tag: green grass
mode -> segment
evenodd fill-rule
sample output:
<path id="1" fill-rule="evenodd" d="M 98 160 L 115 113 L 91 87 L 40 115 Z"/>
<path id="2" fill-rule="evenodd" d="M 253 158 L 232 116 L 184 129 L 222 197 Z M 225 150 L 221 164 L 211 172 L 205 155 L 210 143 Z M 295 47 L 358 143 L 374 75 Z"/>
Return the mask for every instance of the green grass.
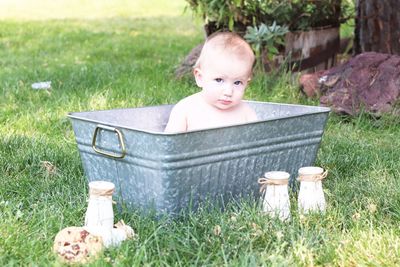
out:
<path id="1" fill-rule="evenodd" d="M 40 5 L 33 1 L 10 1 L 0 1 L 0 236 L 0 266 L 35 266 L 58 265 L 51 249 L 56 232 L 67 226 L 82 225 L 86 208 L 87 186 L 70 122 L 65 116 L 71 111 L 109 109 L 174 103 L 183 97 L 197 91 L 191 79 L 174 80 L 174 69 L 185 56 L 203 37 L 200 23 L 193 20 L 191 14 L 183 13 L 185 1 L 56 1 L 41 1 Z M 231 205 L 223 212 L 216 210 L 202 211 L 176 220 L 159 220 L 133 212 L 116 212 L 116 220 L 123 219 L 136 230 L 138 237 L 104 253 L 92 266 L 169 265 L 285 266 L 292 265 L 306 266 L 319 265 L 350 266 L 395 266 L 400 264 L 400 138 L 399 119 L 389 116 L 377 119 L 362 115 L 356 118 L 344 118 L 331 114 L 316 163 L 328 169 L 330 173 L 324 184 L 328 207 L 325 215 L 299 216 L 295 211 L 295 193 L 292 198 L 293 216 L 291 222 L 283 223 L 263 216 L 254 203 L 244 201 L 241 206 Z M 256 76 L 246 94 L 246 98 L 265 101 L 318 105 L 316 101 L 305 99 L 287 75 L 276 77 Z M 53 89 L 50 93 L 32 90 L 30 86 L 33 82 L 52 80 Z M 55 172 L 46 171 L 42 161 L 50 161 L 56 168 Z M 214 230 L 217 225 L 221 227 L 221 234 L 215 234 Z"/>

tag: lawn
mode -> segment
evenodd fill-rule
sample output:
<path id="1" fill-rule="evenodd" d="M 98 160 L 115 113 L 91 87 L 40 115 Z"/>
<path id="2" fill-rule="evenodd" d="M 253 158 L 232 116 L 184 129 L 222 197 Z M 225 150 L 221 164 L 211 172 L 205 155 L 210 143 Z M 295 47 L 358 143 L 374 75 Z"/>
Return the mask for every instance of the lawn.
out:
<path id="1" fill-rule="evenodd" d="M 58 231 L 65 227 L 82 225 L 87 205 L 87 186 L 70 121 L 66 117 L 68 112 L 157 105 L 176 102 L 183 97 L 197 91 L 192 79 L 175 80 L 174 71 L 189 50 L 203 40 L 201 22 L 193 18 L 189 11 L 184 13 L 185 4 L 183 0 L 166 1 L 158 0 L 128 1 L 60 0 L 54 1 L 0 0 L 0 223 L 0 266 L 35 266 L 58 265 L 52 250 L 53 240 Z M 305 266 L 321 265 L 344 266 L 400 266 L 400 260 L 400 119 L 388 116 L 378 119 L 363 115 L 356 118 L 346 118 L 331 114 L 318 155 L 317 164 L 329 170 L 329 176 L 323 184 L 328 205 L 327 213 L 301 217 L 295 211 L 296 193 L 292 194 L 292 220 L 285 223 L 266 217 L 254 203 L 244 201 L 240 207 L 232 205 L 223 212 L 217 210 L 203 211 L 173 220 L 157 219 L 134 212 L 122 211 L 115 214 L 116 220 L 122 219 L 134 228 L 138 238 L 123 243 L 120 247 L 107 250 L 91 265 L 96 266 L 180 265 L 257 266 L 261 265 L 284 266 L 292 265 Z M 257 75 L 246 93 L 246 98 L 261 101 L 318 105 L 318 101 L 308 100 L 302 95 L 290 75 L 266 76 Z M 31 83 L 51 80 L 53 89 L 49 92 L 31 89 Z M 46 160 L 55 168 L 45 169 Z"/>

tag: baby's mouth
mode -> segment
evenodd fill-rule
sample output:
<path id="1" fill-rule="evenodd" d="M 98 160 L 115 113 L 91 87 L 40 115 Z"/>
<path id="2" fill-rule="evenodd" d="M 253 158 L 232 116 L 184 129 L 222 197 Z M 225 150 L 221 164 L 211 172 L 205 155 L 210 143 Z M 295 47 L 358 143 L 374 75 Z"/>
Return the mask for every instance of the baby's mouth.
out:
<path id="1" fill-rule="evenodd" d="M 232 101 L 231 100 L 221 99 L 217 101 L 224 105 L 228 105 L 232 103 Z"/>

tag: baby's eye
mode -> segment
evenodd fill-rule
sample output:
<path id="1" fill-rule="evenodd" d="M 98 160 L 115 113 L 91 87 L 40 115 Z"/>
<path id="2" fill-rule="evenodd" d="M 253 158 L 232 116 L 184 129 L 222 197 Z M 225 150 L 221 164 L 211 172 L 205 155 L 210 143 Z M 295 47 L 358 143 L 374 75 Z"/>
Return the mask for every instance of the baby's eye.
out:
<path id="1" fill-rule="evenodd" d="M 221 78 L 215 78 L 215 80 L 218 84 L 219 83 L 223 81 Z"/>
<path id="2" fill-rule="evenodd" d="M 241 85 L 244 83 L 241 81 L 235 81 L 234 84 L 237 85 Z"/>

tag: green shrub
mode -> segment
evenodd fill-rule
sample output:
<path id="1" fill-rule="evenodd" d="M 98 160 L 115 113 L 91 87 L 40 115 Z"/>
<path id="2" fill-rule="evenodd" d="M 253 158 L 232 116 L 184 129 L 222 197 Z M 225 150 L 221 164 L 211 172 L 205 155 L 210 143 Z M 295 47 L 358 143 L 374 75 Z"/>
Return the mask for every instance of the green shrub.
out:
<path id="1" fill-rule="evenodd" d="M 308 0 L 247 0 L 186 0 L 193 11 L 202 17 L 207 25 L 216 29 L 228 29 L 243 33 L 247 26 L 257 26 L 262 23 L 270 25 L 275 21 L 279 25 L 287 25 L 290 31 L 301 30 L 307 30 L 311 28 L 334 26 L 339 26 L 353 11 L 353 3 L 349 0 L 316 0 L 312 1 Z"/>

